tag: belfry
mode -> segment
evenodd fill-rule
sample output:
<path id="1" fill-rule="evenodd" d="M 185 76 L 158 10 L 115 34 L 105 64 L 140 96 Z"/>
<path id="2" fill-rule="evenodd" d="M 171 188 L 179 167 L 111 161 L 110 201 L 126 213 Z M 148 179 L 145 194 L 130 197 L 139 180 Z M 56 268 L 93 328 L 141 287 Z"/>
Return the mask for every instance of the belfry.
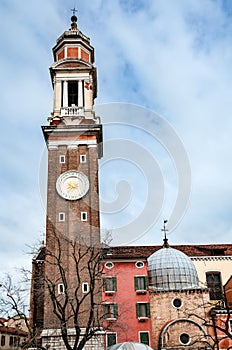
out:
<path id="1" fill-rule="evenodd" d="M 103 349 L 103 339 L 98 308 L 101 304 L 101 289 L 96 280 L 100 272 L 100 265 L 98 261 L 100 249 L 100 229 L 98 183 L 98 160 L 102 155 L 102 126 L 93 109 L 94 100 L 97 95 L 96 69 L 94 65 L 94 49 L 90 43 L 90 39 L 79 30 L 77 24 L 77 18 L 74 13 L 71 19 L 71 28 L 63 33 L 58 39 L 53 51 L 54 62 L 50 68 L 51 78 L 54 92 L 53 107 L 51 115 L 48 119 L 49 125 L 42 126 L 43 133 L 48 151 L 47 217 L 46 228 L 46 250 L 43 271 L 43 297 L 37 294 L 35 288 L 32 297 L 33 313 L 32 311 L 33 324 L 41 330 L 42 346 L 54 349 L 66 349 L 68 343 L 76 350 L 80 343 L 87 349 Z M 43 313 L 39 310 L 42 301 Z M 34 299 L 41 297 L 40 302 Z M 38 323 L 38 315 L 42 315 Z"/>

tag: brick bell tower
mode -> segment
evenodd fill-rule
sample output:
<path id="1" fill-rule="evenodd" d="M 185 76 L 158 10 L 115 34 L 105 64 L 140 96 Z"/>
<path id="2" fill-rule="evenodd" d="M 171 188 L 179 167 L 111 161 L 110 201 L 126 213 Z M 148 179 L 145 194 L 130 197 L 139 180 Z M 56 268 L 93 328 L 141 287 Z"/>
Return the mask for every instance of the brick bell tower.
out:
<path id="1" fill-rule="evenodd" d="M 97 268 L 94 264 L 94 255 L 100 248 L 99 192 L 98 187 L 98 160 L 102 155 L 102 126 L 99 117 L 96 117 L 93 108 L 95 99 L 97 95 L 97 74 L 94 65 L 94 49 L 90 43 L 90 39 L 78 29 L 75 12 L 71 18 L 71 28 L 63 33 L 58 39 L 53 50 L 54 62 L 50 68 L 51 79 L 54 91 L 53 110 L 48 120 L 49 125 L 42 127 L 48 151 L 47 221 L 46 226 L 46 248 L 44 290 L 44 315 L 42 336 L 42 345 L 51 349 L 66 349 L 61 335 L 62 330 L 68 334 L 67 340 L 73 345 L 76 341 L 80 342 L 84 335 L 87 327 L 92 328 L 96 327 L 100 329 L 96 313 L 91 302 L 91 297 L 94 295 L 96 305 L 101 303 L 99 285 L 99 295 L 93 283 L 93 275 L 98 278 L 97 270 L 91 276 L 91 268 Z M 103 336 L 99 335 L 97 340 L 89 339 L 84 348 L 103 349 Z M 93 295 L 89 292 L 91 288 L 95 288 Z M 54 304 L 53 296 L 56 300 Z"/>

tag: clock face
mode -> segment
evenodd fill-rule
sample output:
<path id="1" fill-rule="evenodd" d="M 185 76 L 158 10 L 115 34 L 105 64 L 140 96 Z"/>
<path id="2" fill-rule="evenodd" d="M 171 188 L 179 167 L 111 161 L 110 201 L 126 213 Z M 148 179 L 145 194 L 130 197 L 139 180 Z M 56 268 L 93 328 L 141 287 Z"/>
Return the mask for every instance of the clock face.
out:
<path id="1" fill-rule="evenodd" d="M 76 200 L 81 198 L 88 192 L 89 188 L 89 181 L 86 175 L 85 175 L 81 172 L 80 172 L 73 170 L 69 170 L 71 171 L 67 171 L 59 176 L 56 183 L 56 189 L 59 195 L 63 198 L 69 200 Z"/>

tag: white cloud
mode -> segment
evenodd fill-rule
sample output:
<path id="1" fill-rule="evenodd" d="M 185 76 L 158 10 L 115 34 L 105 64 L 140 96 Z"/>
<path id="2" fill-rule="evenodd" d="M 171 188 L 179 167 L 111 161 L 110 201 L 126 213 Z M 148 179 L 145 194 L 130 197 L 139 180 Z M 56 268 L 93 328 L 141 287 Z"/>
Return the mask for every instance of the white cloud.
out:
<path id="1" fill-rule="evenodd" d="M 182 222 L 171 236 L 171 241 L 180 243 L 197 242 L 195 243 L 229 242 L 231 235 L 231 180 L 232 176 L 230 131 L 232 127 L 231 109 L 232 79 L 231 63 L 232 57 L 231 39 L 232 32 L 230 3 L 207 0 L 203 1 L 197 0 L 154 1 L 150 0 L 110 1 L 95 0 L 79 2 L 78 22 L 82 32 L 91 37 L 91 41 L 95 48 L 95 53 L 98 70 L 98 103 L 117 102 L 134 103 L 149 107 L 167 118 L 182 139 L 190 159 L 192 170 L 192 195 L 190 205 Z M 40 157 L 44 144 L 40 125 L 45 124 L 52 107 L 52 91 L 48 68 L 53 63 L 51 50 L 57 37 L 70 26 L 71 9 L 74 3 L 65 4 L 61 1 L 44 0 L 39 2 L 24 0 L 24 6 L 17 0 L 0 2 L 1 40 L 1 52 L 0 61 L 1 69 L 0 99 L 1 105 L 1 175 L 0 182 L 3 187 L 4 198 L 1 202 L 3 209 L 0 222 L 1 236 L 0 246 L 6 248 L 13 260 L 27 241 L 37 237 L 44 224 L 44 212 L 39 202 L 37 180 Z M 169 215 L 176 192 L 176 179 L 171 171 L 169 161 L 163 160 L 158 151 L 162 171 L 171 175 L 165 179 L 167 195 L 161 218 L 150 233 L 143 238 L 142 243 L 159 243 L 161 239 L 160 234 L 161 220 Z M 143 141 L 149 149 L 149 142 L 145 137 Z M 136 213 L 134 205 L 129 214 Z M 141 211 L 141 201 L 136 209 Z M 105 219 L 109 226 L 112 221 Z"/>
<path id="2" fill-rule="evenodd" d="M 193 175 L 193 194 L 191 203 L 182 229 L 180 224 L 179 229 L 182 233 L 182 237 L 188 237 L 187 231 L 195 232 L 195 240 L 201 239 L 201 234 L 197 234 L 205 224 L 199 213 L 207 210 L 211 220 L 207 220 L 209 235 L 203 238 L 205 242 L 209 241 L 211 226 L 218 227 L 214 222 L 220 219 L 218 215 L 218 202 L 216 198 L 221 197 L 220 206 L 225 206 L 225 211 L 228 204 L 228 198 L 231 194 L 230 185 L 232 168 L 229 161 L 229 156 L 231 140 L 228 133 L 232 125 L 230 116 L 231 104 L 231 46 L 230 42 L 231 32 L 230 20 L 227 13 L 223 12 L 219 2 L 208 1 L 203 3 L 187 1 L 166 2 L 160 1 L 153 4 L 153 9 L 149 13 L 135 14 L 127 17 L 120 7 L 115 5 L 107 22 L 107 31 L 113 38 L 110 55 L 116 57 L 120 62 L 118 66 L 124 62 L 129 62 L 132 66 L 136 76 L 126 76 L 125 80 L 132 78 L 131 82 L 132 88 L 135 81 L 138 88 L 138 100 L 145 96 L 145 103 L 152 108 L 158 107 L 160 112 L 164 114 L 170 120 L 182 139 L 189 154 Z M 125 99 L 133 95 L 123 90 L 129 86 L 121 82 L 119 94 L 125 95 Z M 110 91 L 116 92 L 119 81 L 114 82 L 110 74 L 109 79 Z M 219 240 L 228 241 L 230 232 L 225 230 Z M 224 216 L 223 220 L 231 223 L 229 216 Z M 110 72 L 114 71 L 114 59 L 111 63 L 113 67 Z M 117 52 L 121 52 L 121 58 L 117 57 Z M 199 214 L 194 216 L 194 210 Z M 105 45 L 106 51 L 110 47 Z"/>

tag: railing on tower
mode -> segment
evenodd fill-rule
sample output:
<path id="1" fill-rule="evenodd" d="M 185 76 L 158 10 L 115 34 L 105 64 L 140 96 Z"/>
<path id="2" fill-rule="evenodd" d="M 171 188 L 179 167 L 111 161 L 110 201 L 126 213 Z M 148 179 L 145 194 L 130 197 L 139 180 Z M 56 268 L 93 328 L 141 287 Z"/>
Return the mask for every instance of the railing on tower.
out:
<path id="1" fill-rule="evenodd" d="M 75 105 L 70 106 L 72 107 L 62 107 L 61 110 L 61 117 L 65 117 L 69 116 L 70 117 L 75 116 L 79 116 L 83 117 L 85 116 L 84 112 L 84 108 L 83 107 L 79 107 Z"/>

